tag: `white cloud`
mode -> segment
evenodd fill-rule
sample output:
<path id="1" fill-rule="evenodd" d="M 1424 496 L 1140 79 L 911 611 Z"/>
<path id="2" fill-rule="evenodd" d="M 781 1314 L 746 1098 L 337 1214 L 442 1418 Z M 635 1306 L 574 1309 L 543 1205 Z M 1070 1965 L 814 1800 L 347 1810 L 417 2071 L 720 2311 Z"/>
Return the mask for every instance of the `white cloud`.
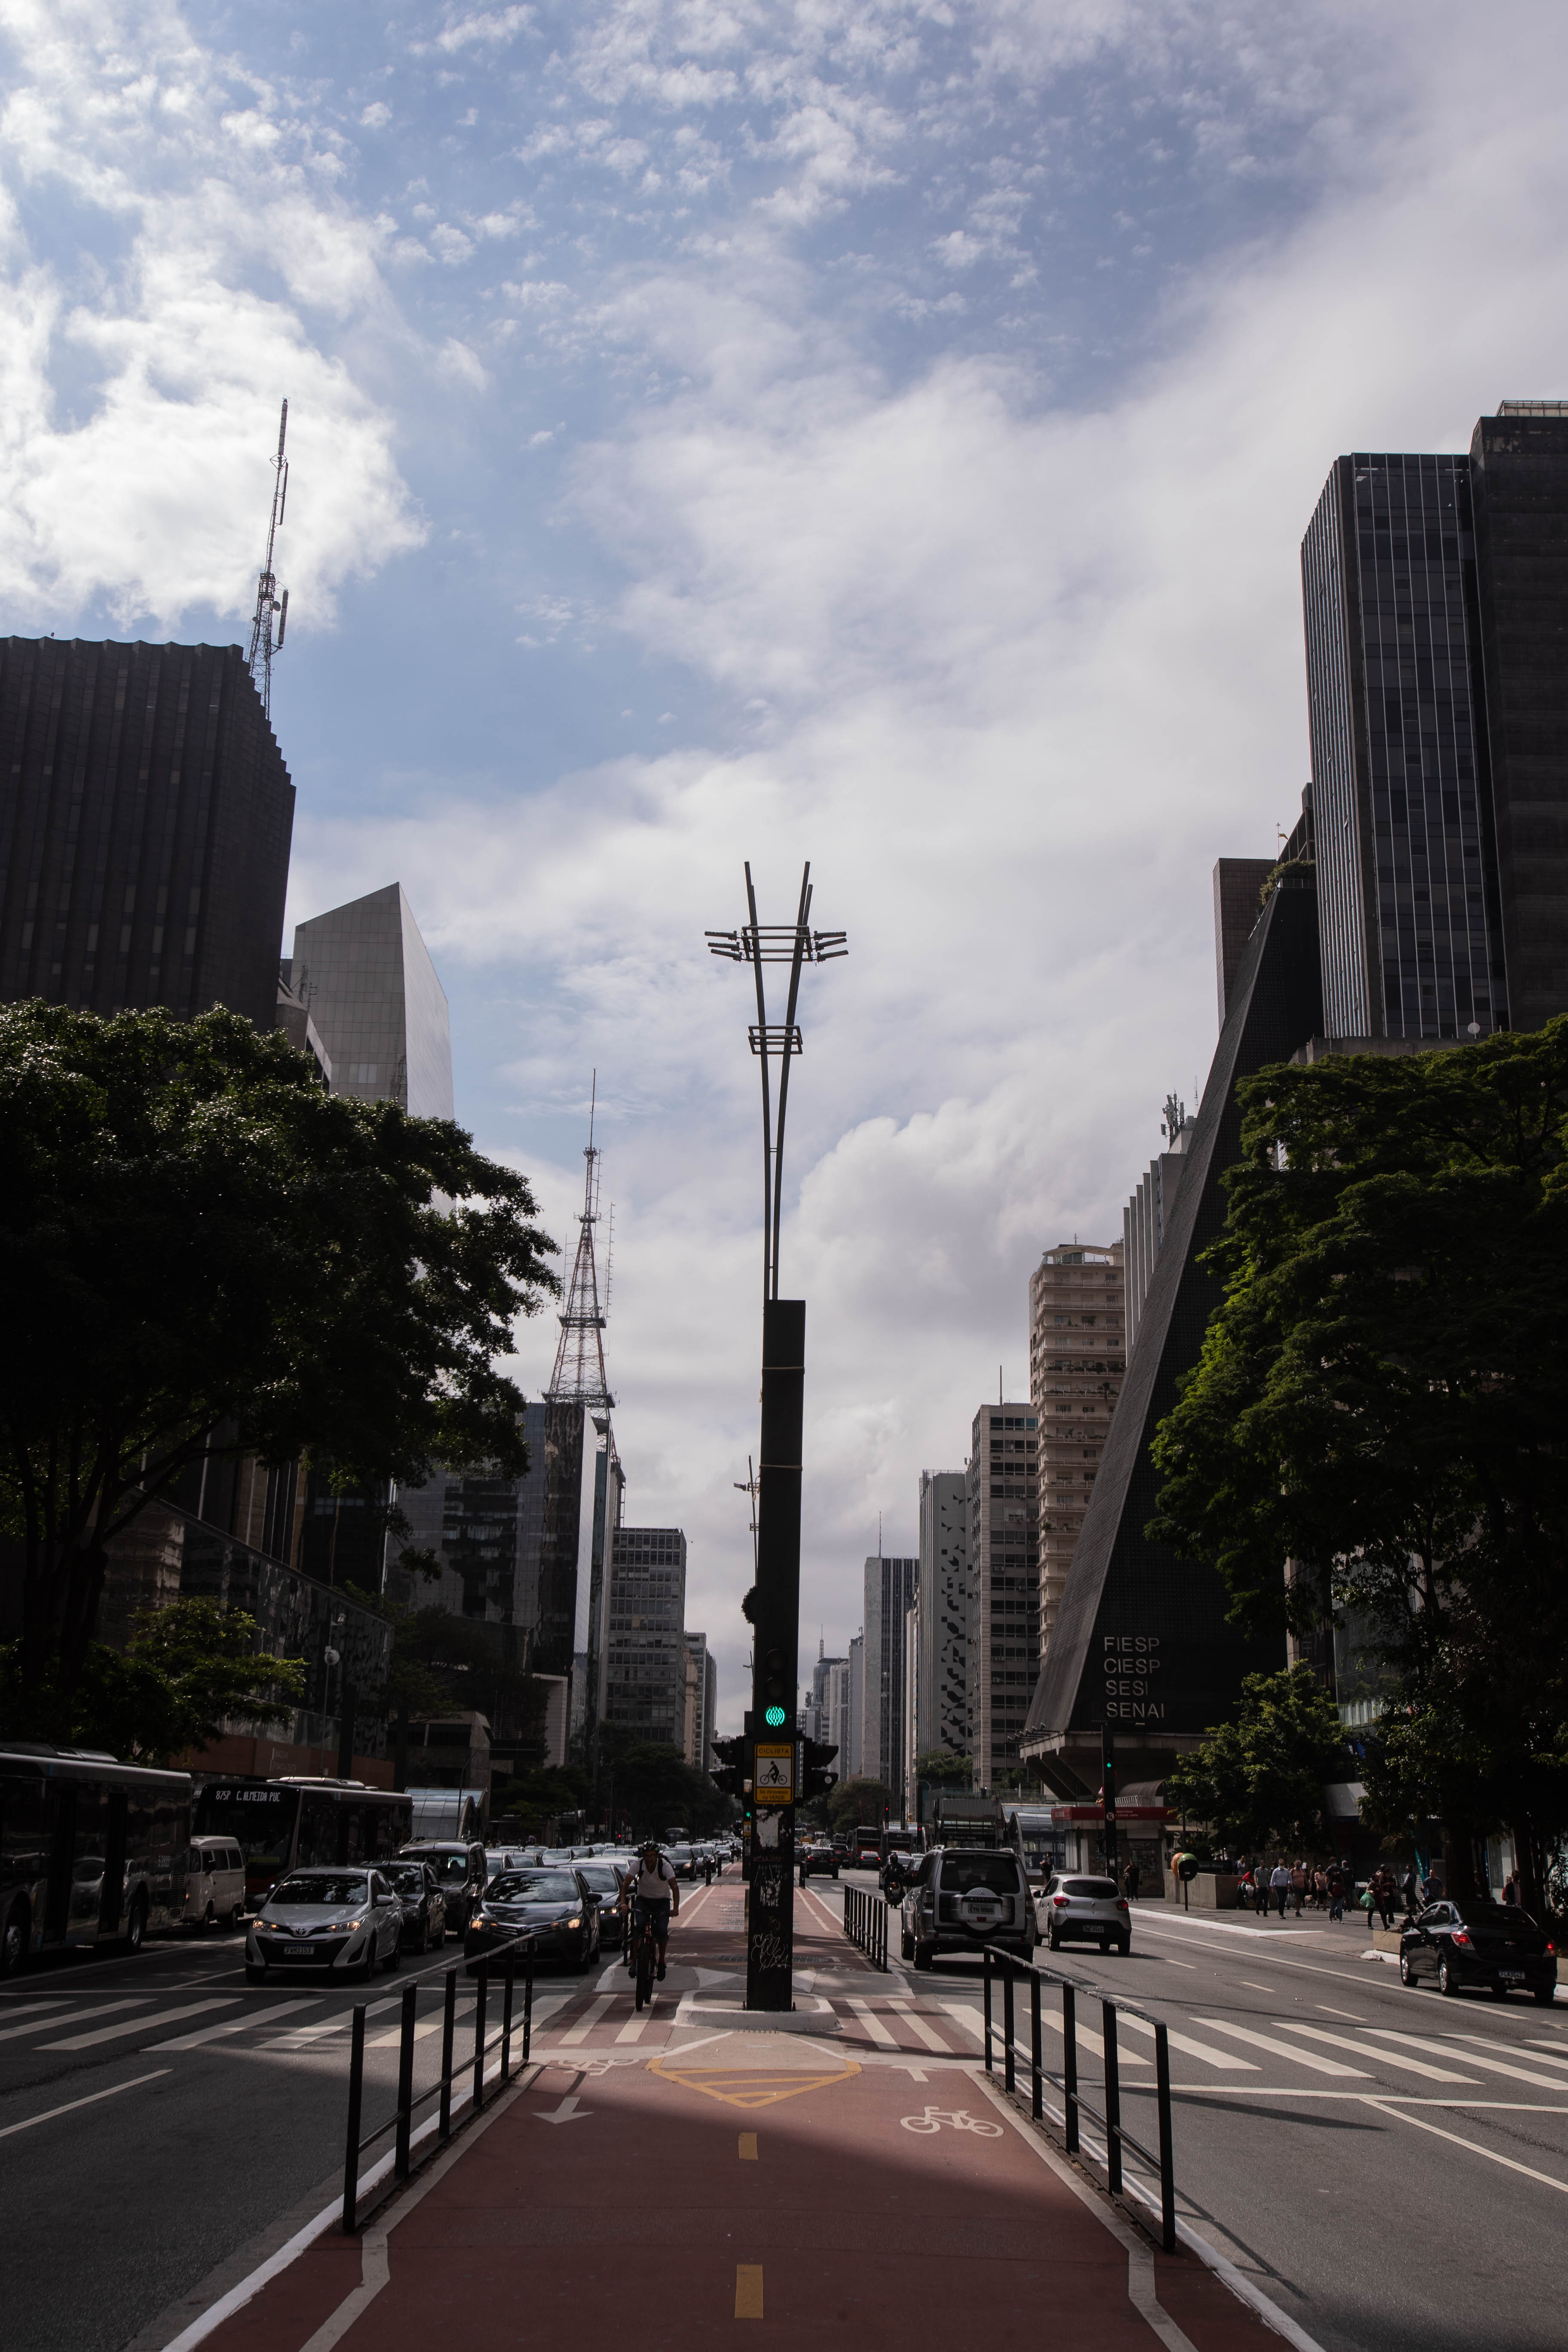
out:
<path id="1" fill-rule="evenodd" d="M 298 478 L 284 549 L 299 625 L 307 629 L 331 617 L 338 584 L 417 544 L 421 535 L 392 455 L 392 423 L 327 341 L 338 323 L 376 321 L 407 341 L 384 299 L 376 263 L 379 231 L 342 207 L 318 142 L 261 88 L 236 108 L 236 79 L 199 49 L 172 7 L 121 13 L 71 0 L 48 7 L 6 0 L 2 21 L 18 65 L 0 122 L 7 180 L 35 205 L 61 198 L 104 221 L 105 260 L 85 271 L 34 245 L 13 214 L 0 305 L 6 389 L 0 436 L 8 493 L 0 516 L 0 583 L 16 604 L 40 616 L 68 614 L 100 598 L 122 626 L 147 615 L 171 625 L 193 607 L 243 614 L 253 593 L 271 481 L 267 460 L 281 397 L 292 399 L 290 446 Z"/>

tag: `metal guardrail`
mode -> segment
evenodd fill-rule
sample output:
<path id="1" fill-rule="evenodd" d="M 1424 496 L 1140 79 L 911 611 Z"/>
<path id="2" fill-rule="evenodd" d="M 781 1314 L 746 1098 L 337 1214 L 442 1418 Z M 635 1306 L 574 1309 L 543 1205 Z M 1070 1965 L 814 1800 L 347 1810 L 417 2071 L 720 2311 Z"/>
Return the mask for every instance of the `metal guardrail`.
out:
<path id="1" fill-rule="evenodd" d="M 438 2095 L 438 2138 L 445 2143 L 451 2136 L 452 2089 L 469 2062 L 455 2064 L 457 1980 L 464 1964 L 457 1961 L 445 1972 L 441 2076 L 416 2097 L 413 2089 L 414 2050 L 420 1984 L 413 1981 L 403 1987 L 396 2106 L 393 2116 L 367 2135 L 361 2137 L 366 2004 L 355 2005 L 352 2016 L 351 2058 L 342 2224 L 342 2232 L 352 2234 L 357 2227 L 360 2157 L 389 2132 L 395 2132 L 394 2178 L 399 2180 L 408 2178 L 413 2116 L 416 2108 Z M 531 2056 L 535 1934 L 532 1930 L 480 1957 L 473 1968 L 477 1984 L 470 2114 L 483 2112 L 485 2060 L 499 2041 L 501 2083 L 510 2081 L 514 1995 L 520 1949 L 523 1954 L 523 2004 L 521 2063 L 527 2063 Z M 487 2034 L 486 2019 L 490 1965 L 497 1960 L 504 1961 L 502 2017 L 500 2033 L 492 2040 Z"/>
<path id="2" fill-rule="evenodd" d="M 885 1901 L 858 1888 L 846 1887 L 844 1894 L 844 1921 L 846 1937 L 861 1949 L 876 1967 L 887 1971 L 889 1906 Z"/>
<path id="3" fill-rule="evenodd" d="M 1080 2154 L 1080 2117 L 1086 2114 L 1105 2131 L 1107 2187 L 1114 2196 L 1123 2191 L 1123 2151 L 1134 2151 L 1159 2181 L 1163 2248 L 1174 2253 L 1177 2243 L 1168 2032 L 1164 2021 L 1062 1974 L 988 1945 L 984 1953 L 984 2032 L 985 2070 L 994 2074 L 993 1971 L 1000 1967 L 1003 1985 L 1002 2042 L 1005 2090 L 1016 2093 L 1017 2048 L 1015 2018 L 1015 1983 L 1020 1975 L 1029 1979 L 1031 2115 L 1037 2121 L 1043 2117 L 1043 2084 L 1048 2080 L 1063 2091 L 1066 2152 Z M 1122 2121 L 1117 2022 L 1120 2016 L 1132 2016 L 1153 2031 L 1158 2148 L 1152 2151 Z M 1078 2079 L 1077 1996 L 1080 1991 L 1101 2001 L 1104 2112 L 1084 2097 Z M 1063 2071 L 1059 2074 L 1042 2063 L 1041 1982 L 1058 1985 L 1062 1997 Z"/>

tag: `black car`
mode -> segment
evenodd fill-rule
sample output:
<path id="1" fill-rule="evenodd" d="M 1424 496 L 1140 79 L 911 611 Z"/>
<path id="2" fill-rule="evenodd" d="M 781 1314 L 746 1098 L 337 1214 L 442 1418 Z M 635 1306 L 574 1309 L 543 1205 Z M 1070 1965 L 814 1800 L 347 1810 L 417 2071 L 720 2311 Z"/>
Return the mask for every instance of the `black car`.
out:
<path id="1" fill-rule="evenodd" d="M 470 1961 L 508 1943 L 525 1930 L 531 1932 L 535 1957 L 560 1957 L 577 1970 L 585 1970 L 599 1954 L 601 1931 L 598 1898 L 579 1872 L 567 1864 L 497 1874 L 464 1935 L 465 1954 Z"/>
<path id="2" fill-rule="evenodd" d="M 843 1857 L 839 1850 L 835 1846 L 820 1841 L 813 1841 L 801 1849 L 801 1864 L 808 1874 L 830 1874 L 837 1879 L 839 1875 Z"/>
<path id="3" fill-rule="evenodd" d="M 429 1863 L 397 1861 L 383 1865 L 383 1874 L 402 1904 L 403 1914 L 402 1941 L 405 1948 L 422 1953 L 441 1947 L 446 1936 L 447 1901 Z"/>
<path id="4" fill-rule="evenodd" d="M 1400 1976 L 1407 1987 L 1434 1979 L 1441 1994 L 1456 1995 L 1465 1987 L 1485 1986 L 1497 2000 L 1514 1990 L 1528 1990 L 1542 2006 L 1553 2002 L 1557 1979 L 1555 1946 L 1535 1922 L 1520 1908 L 1479 1898 L 1436 1901 L 1401 1930 Z"/>
<path id="5" fill-rule="evenodd" d="M 487 1871 L 485 1850 L 481 1843 L 453 1840 L 411 1842 L 400 1849 L 397 1859 L 427 1864 L 435 1874 L 446 1901 L 446 1928 L 452 1935 L 461 1933 L 485 1895 Z"/>

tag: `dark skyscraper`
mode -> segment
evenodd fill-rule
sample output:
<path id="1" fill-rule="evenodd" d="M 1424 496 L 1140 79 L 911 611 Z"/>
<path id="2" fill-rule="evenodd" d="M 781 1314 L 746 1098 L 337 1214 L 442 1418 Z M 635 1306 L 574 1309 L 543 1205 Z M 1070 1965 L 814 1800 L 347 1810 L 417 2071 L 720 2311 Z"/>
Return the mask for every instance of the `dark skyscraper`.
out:
<path id="1" fill-rule="evenodd" d="M 0 753 L 7 782 L 0 810 L 0 999 L 40 998 L 106 1013 L 158 1003 L 188 1016 L 221 1003 L 268 1030 L 277 1023 L 278 971 L 295 792 L 239 648 L 0 638 Z"/>
<path id="2" fill-rule="evenodd" d="M 1510 402 L 1475 425 L 1469 461 L 1475 512 L 1480 621 L 1501 912 L 1512 1025 L 1531 1030 L 1568 1007 L 1568 402 Z"/>
<path id="3" fill-rule="evenodd" d="M 1325 1024 L 1331 1036 L 1452 1038 L 1503 1027 L 1532 1027 L 1568 1006 L 1568 404 L 1506 402 L 1477 425 L 1469 456 L 1360 454 L 1337 459 L 1302 545 L 1302 564 Z"/>

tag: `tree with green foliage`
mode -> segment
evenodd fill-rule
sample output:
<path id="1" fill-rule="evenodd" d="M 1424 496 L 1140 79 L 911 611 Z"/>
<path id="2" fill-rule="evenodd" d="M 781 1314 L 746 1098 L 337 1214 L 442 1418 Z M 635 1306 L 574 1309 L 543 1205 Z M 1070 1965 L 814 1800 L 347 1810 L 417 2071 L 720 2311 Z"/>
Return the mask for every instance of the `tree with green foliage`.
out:
<path id="1" fill-rule="evenodd" d="M 688 1764 L 680 1751 L 672 1746 L 638 1738 L 616 1725 L 601 1727 L 600 1801 L 616 1822 L 628 1822 L 634 1833 L 659 1835 L 676 1823 L 700 1836 L 724 1825 L 731 1818 L 732 1804 L 707 1774 Z"/>
<path id="2" fill-rule="evenodd" d="M 226 1719 L 244 1718 L 263 1723 L 283 1721 L 303 1702 L 307 1682 L 304 1660 L 276 1657 L 260 1648 L 258 1622 L 247 1612 L 191 1597 L 137 1612 L 124 1654 L 95 1642 L 89 1645 L 71 1696 L 71 1712 L 59 1728 L 71 1744 L 106 1749 L 119 1758 L 161 1766 L 187 1749 L 203 1748 L 219 1736 Z M 0 1705 L 7 1719 L 26 1717 L 19 1642 L 0 1650 Z"/>
<path id="3" fill-rule="evenodd" d="M 875 1823 L 880 1828 L 891 1806 L 891 1793 L 888 1786 L 873 1777 L 854 1776 L 841 1781 L 828 1795 L 826 1806 L 829 1826 L 836 1831 L 852 1831 L 857 1825 Z"/>
<path id="4" fill-rule="evenodd" d="M 1452 1889 L 1472 1891 L 1479 1838 L 1506 1822 L 1518 1841 L 1527 1904 L 1542 1906 L 1545 1855 L 1568 1817 L 1568 1015 L 1531 1034 L 1500 1034 L 1470 1047 L 1399 1056 L 1350 1055 L 1264 1070 L 1241 1085 L 1243 1160 L 1229 1174 L 1227 1225 L 1209 1258 L 1226 1285 L 1202 1353 L 1153 1448 L 1163 1482 L 1151 1534 L 1221 1572 L 1238 1619 L 1258 1628 L 1316 1608 L 1325 1578 L 1331 1605 L 1370 1624 L 1385 1709 L 1366 1740 L 1363 1771 L 1374 1817 L 1386 1826 L 1433 1812 L 1447 1824 Z"/>
<path id="5" fill-rule="evenodd" d="M 973 1762 L 969 1756 L 943 1748 L 929 1751 L 917 1758 L 914 1768 L 916 1780 L 932 1786 L 955 1790 L 968 1788 L 972 1777 Z"/>
<path id="6" fill-rule="evenodd" d="M 458 1126 L 324 1092 L 307 1056 L 222 1008 L 184 1022 L 162 1009 L 99 1015 L 36 1001 L 0 1007 L 0 1283 L 7 1306 L 7 1347 L 0 1374 L 0 1524 L 21 1567 L 9 1609 L 20 1625 L 20 1717 L 7 1727 L 48 1736 L 68 1721 L 92 1643 L 110 1545 L 153 1502 L 172 1496 L 185 1468 L 216 1447 L 281 1463 L 313 1453 L 331 1458 L 335 1478 L 419 1483 L 434 1464 L 492 1460 L 512 1475 L 526 1467 L 521 1391 L 495 1368 L 511 1348 L 513 1322 L 558 1289 L 526 1180 L 479 1155 Z"/>
<path id="7" fill-rule="evenodd" d="M 1300 1664 L 1276 1674 L 1246 1676 L 1236 1718 L 1208 1730 L 1197 1748 L 1180 1758 L 1166 1778 L 1166 1801 L 1208 1832 L 1210 1843 L 1257 1856 L 1261 1851 L 1289 1849 L 1299 1854 L 1322 1853 L 1331 1843 L 1323 1809 L 1323 1789 L 1349 1778 L 1350 1759 L 1336 1706 L 1309 1665 Z"/>

